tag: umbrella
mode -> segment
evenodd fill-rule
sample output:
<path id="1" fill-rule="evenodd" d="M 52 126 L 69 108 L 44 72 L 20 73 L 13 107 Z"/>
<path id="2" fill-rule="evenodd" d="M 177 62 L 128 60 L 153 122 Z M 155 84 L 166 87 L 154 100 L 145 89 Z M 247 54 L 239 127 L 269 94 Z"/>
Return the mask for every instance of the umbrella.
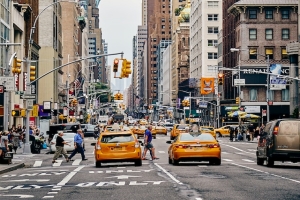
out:
<path id="1" fill-rule="evenodd" d="M 248 113 L 240 111 L 236 111 L 234 112 L 228 113 L 228 117 L 232 117 L 230 118 L 234 117 L 238 117 L 246 114 Z"/>
<path id="2" fill-rule="evenodd" d="M 252 114 L 247 114 L 240 116 L 240 118 L 244 118 L 242 119 L 247 118 L 255 119 L 262 118 L 260 116 Z"/>

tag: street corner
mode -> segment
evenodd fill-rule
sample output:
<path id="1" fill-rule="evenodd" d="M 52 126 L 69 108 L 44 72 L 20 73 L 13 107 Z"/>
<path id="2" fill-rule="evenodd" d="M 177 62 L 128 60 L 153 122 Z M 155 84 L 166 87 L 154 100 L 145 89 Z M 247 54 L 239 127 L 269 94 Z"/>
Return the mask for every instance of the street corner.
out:
<path id="1" fill-rule="evenodd" d="M 17 170 L 17 169 L 25 167 L 25 163 L 21 162 L 22 163 L 8 164 L 0 164 L 0 174 L 2 174 L 12 171 Z"/>

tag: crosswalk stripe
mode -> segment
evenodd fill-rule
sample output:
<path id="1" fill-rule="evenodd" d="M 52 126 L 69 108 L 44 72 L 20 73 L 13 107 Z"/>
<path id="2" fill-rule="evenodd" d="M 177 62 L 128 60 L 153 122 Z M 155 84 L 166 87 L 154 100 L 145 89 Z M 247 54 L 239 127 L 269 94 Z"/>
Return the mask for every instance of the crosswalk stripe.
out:
<path id="1" fill-rule="evenodd" d="M 243 161 L 250 162 L 254 162 L 254 161 L 246 159 L 242 159 Z"/>
<path id="2" fill-rule="evenodd" d="M 165 151 L 158 151 L 158 153 L 165 153 Z"/>
<path id="3" fill-rule="evenodd" d="M 82 160 L 83 159 L 75 159 L 77 160 L 73 161 L 72 165 L 79 165 Z"/>
<path id="4" fill-rule="evenodd" d="M 62 162 L 62 160 L 56 160 L 56 163 L 52 163 L 54 164 L 51 166 L 55 167 L 60 166 Z"/>
<path id="5" fill-rule="evenodd" d="M 234 160 L 226 159 L 221 159 L 224 161 L 228 162 L 232 162 Z"/>
<path id="6" fill-rule="evenodd" d="M 35 161 L 35 164 L 34 162 L 33 167 L 40 167 L 41 166 L 43 161 Z"/>
<path id="7" fill-rule="evenodd" d="M 223 154 L 230 154 L 227 152 L 220 152 Z"/>

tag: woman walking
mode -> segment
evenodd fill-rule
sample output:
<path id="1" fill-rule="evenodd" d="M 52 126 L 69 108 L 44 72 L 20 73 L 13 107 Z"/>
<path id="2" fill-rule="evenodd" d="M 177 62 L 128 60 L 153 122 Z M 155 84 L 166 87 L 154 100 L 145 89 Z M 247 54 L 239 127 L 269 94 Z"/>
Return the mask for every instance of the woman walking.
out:
<path id="1" fill-rule="evenodd" d="M 56 139 L 56 151 L 54 155 L 52 163 L 56 163 L 56 160 L 62 153 L 65 158 L 68 163 L 69 161 L 68 156 L 64 148 L 65 143 L 67 145 L 71 145 L 64 141 L 63 137 L 63 133 L 64 132 L 60 131 L 59 130 L 58 135 Z"/>
<path id="2" fill-rule="evenodd" d="M 12 135 L 13 136 L 12 139 L 13 148 L 15 152 L 16 155 L 16 152 L 20 144 L 19 141 L 20 134 L 15 131 L 17 130 L 13 130 Z"/>

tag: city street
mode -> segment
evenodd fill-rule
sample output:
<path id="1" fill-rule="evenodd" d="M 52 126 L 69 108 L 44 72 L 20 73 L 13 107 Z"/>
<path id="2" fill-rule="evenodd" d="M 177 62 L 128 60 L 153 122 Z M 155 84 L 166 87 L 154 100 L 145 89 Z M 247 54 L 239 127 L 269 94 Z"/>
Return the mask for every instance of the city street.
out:
<path id="1" fill-rule="evenodd" d="M 86 155 L 89 161 L 81 161 L 80 155 L 76 155 L 73 162 L 67 163 L 60 157 L 61 162 L 51 164 L 53 154 L 41 154 L 27 157 L 27 163 L 29 159 L 32 166 L 5 173 L 0 175 L 0 199 L 16 199 L 20 198 L 37 199 L 47 198 L 64 199 L 147 199 L 191 199 L 195 200 L 208 199 L 300 199 L 298 190 L 300 182 L 299 173 L 300 165 L 296 163 L 284 163 L 276 162 L 274 168 L 269 168 L 265 166 L 257 166 L 255 152 L 256 142 L 229 142 L 229 138 L 219 138 L 222 149 L 222 166 L 211 166 L 206 163 L 182 163 L 178 166 L 168 165 L 167 154 L 168 145 L 166 142 L 170 136 L 159 135 L 153 143 L 156 148 L 157 156 L 161 159 L 153 161 L 145 160 L 142 167 L 136 167 L 131 163 L 105 164 L 100 168 L 95 168 L 93 157 L 93 147 L 89 143 L 95 142 L 93 138 L 86 138 Z M 17 154 L 14 159 L 19 160 L 26 156 Z"/>

